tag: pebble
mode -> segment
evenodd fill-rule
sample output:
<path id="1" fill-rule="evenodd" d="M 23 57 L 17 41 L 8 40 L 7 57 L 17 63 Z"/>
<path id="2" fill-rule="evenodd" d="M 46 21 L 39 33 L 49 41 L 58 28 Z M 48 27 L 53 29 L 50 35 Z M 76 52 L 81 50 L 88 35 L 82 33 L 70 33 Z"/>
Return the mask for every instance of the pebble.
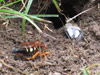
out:
<path id="1" fill-rule="evenodd" d="M 0 70 L 1 70 L 3 65 L 2 64 L 1 62 L 0 64 Z"/>
<path id="2" fill-rule="evenodd" d="M 54 72 L 49 72 L 49 74 L 47 75 L 61 75 L 61 73 L 57 72 L 52 73 Z"/>
<path id="3" fill-rule="evenodd" d="M 34 73 L 30 73 L 29 75 L 39 75 L 39 74 L 36 70 Z"/>
<path id="4" fill-rule="evenodd" d="M 53 73 L 51 72 L 49 72 L 48 75 L 53 75 Z"/>
<path id="5" fill-rule="evenodd" d="M 82 30 L 76 25 L 72 25 L 71 23 L 66 23 L 64 27 L 64 30 L 68 38 L 72 40 L 73 39 L 81 40 L 80 39 L 82 38 L 83 34 Z"/>
<path id="6" fill-rule="evenodd" d="M 28 74 L 30 75 L 34 75 L 34 73 L 30 73 L 32 74 Z"/>
<path id="7" fill-rule="evenodd" d="M 58 72 L 54 72 L 53 75 L 60 75 L 62 74 Z"/>

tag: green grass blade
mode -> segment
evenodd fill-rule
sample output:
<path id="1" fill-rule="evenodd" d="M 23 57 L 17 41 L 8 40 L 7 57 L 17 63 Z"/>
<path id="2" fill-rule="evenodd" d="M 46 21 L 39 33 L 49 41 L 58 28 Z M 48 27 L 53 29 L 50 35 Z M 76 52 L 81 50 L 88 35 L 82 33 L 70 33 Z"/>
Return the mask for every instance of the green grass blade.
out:
<path id="1" fill-rule="evenodd" d="M 16 3 L 21 1 L 22 0 L 18 0 L 16 1 L 15 1 L 11 3 L 6 4 L 2 6 L 0 6 L 0 8 L 6 7 Z"/>
<path id="2" fill-rule="evenodd" d="M 29 0 L 25 11 L 25 14 L 27 14 L 30 8 L 33 1 L 34 0 Z M 25 23 L 26 21 L 27 20 L 23 19 L 22 24 L 22 36 L 24 36 Z"/>
<path id="3" fill-rule="evenodd" d="M 3 2 L 5 0 L 0 0 L 0 2 Z"/>
<path id="4" fill-rule="evenodd" d="M 22 16 L 24 20 L 25 19 L 29 21 L 32 25 L 34 25 L 39 32 L 42 33 L 42 31 L 33 21 L 24 14 L 14 10 L 2 9 L 0 9 L 0 12 L 13 14 L 15 15 L 16 14 L 21 16 L 21 18 Z"/>
<path id="5" fill-rule="evenodd" d="M 44 16 L 38 16 L 37 18 L 37 14 L 36 16 L 34 15 L 30 15 L 24 14 L 27 16 L 31 18 L 42 22 L 51 23 L 50 21 L 49 21 L 38 17 L 42 17 Z M 2 16 L 5 18 L 17 18 L 19 17 L 15 15 L 13 16 Z M 48 16 L 50 15 L 45 15 L 44 17 L 58 17 L 58 15 L 54 15 Z"/>
<path id="6" fill-rule="evenodd" d="M 24 36 L 25 26 L 25 24 L 26 20 L 24 18 L 22 21 L 22 26 L 21 24 L 22 30 L 22 36 Z"/>
<path id="7" fill-rule="evenodd" d="M 10 18 L 18 18 L 18 16 L 3 16 L 5 19 Z"/>
<path id="8" fill-rule="evenodd" d="M 83 71 L 84 75 L 89 75 L 87 72 L 85 67 L 84 66 Z"/>
<path id="9" fill-rule="evenodd" d="M 59 15 L 55 14 L 38 14 L 40 15 L 35 14 L 37 15 L 32 15 L 30 16 L 42 17 L 59 17 Z"/>
<path id="10" fill-rule="evenodd" d="M 28 13 L 30 8 L 33 1 L 34 0 L 29 0 L 26 8 L 25 13 L 26 15 Z"/>
<path id="11" fill-rule="evenodd" d="M 28 16 L 34 19 L 35 17 L 37 21 L 38 20 L 41 21 L 37 18 L 42 17 L 60 17 L 57 15 L 54 14 L 50 15 L 25 15 Z M 9 18 L 17 18 L 19 16 L 4 16 L 2 17 Z M 41 19 L 42 21 L 42 18 Z"/>
<path id="12" fill-rule="evenodd" d="M 100 71 L 99 73 L 96 75 L 100 75 Z"/>
<path id="13" fill-rule="evenodd" d="M 42 22 L 50 23 L 52 22 L 38 17 L 33 16 L 35 17 L 28 16 L 34 19 Z M 1 16 L 7 19 L 8 18 L 20 18 L 17 16 Z"/>
<path id="14" fill-rule="evenodd" d="M 62 11 L 59 6 L 56 0 L 52 0 L 57 10 L 60 12 Z"/>
<path id="15" fill-rule="evenodd" d="M 94 64 L 90 66 L 89 66 L 86 68 L 85 69 L 87 70 L 95 66 L 100 66 L 100 64 Z M 82 71 L 78 73 L 78 75 L 82 75 L 80 74 L 83 73 L 83 71 Z M 88 71 L 87 73 L 89 74 Z M 100 74 L 100 73 L 99 72 L 99 74 Z"/>
<path id="16" fill-rule="evenodd" d="M 44 22 L 51 23 L 51 22 L 38 17 L 34 15 L 26 15 L 36 20 Z M 51 15 L 52 18 L 53 17 L 57 17 L 58 15 L 57 16 Z M 47 16 L 47 17 L 51 17 L 49 16 Z M 45 16 L 46 18 L 46 14 Z M 43 17 L 43 16 L 42 15 L 42 17 Z"/>

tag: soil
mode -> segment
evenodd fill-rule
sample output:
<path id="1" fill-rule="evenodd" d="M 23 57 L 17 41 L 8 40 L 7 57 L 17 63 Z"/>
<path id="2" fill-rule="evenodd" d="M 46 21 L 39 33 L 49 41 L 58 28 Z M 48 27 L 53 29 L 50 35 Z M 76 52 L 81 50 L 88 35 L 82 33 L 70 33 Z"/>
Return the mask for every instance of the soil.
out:
<path id="1" fill-rule="evenodd" d="M 54 30 L 53 24 L 49 25 L 49 28 L 53 30 L 53 33 L 48 31 L 49 30 L 44 31 L 48 34 L 56 38 L 56 40 L 48 36 L 49 37 L 42 37 L 41 41 L 48 45 L 48 47 L 47 51 L 52 53 L 52 55 L 47 55 L 48 60 L 44 60 L 44 58 L 41 59 L 38 57 L 33 60 L 25 60 L 24 58 L 19 56 L 15 56 L 12 52 L 14 48 L 19 47 L 21 42 L 30 41 L 36 41 L 37 39 L 39 40 L 41 36 L 37 31 L 31 24 L 27 23 L 25 27 L 25 36 L 26 37 L 22 38 L 21 33 L 21 24 L 20 19 L 12 19 L 11 23 L 9 23 L 9 25 L 0 32 L 0 59 L 2 59 L 5 63 L 18 69 L 24 72 L 28 75 L 68 75 L 66 74 L 76 75 L 80 72 L 84 66 L 89 66 L 93 64 L 100 64 L 100 10 L 99 8 L 95 8 L 81 16 L 80 20 L 77 22 L 78 26 L 83 30 L 84 34 L 83 38 L 78 42 L 74 41 L 71 40 L 67 38 L 62 27 L 56 30 L 55 28 Z M 11 69 L 6 66 L 2 65 L 0 68 L 0 75 L 23 75 L 23 74 L 18 72 Z M 94 75 L 100 72 L 100 66 L 91 68 L 90 71 Z M 87 4 L 84 8 L 85 9 L 89 8 Z M 40 25 L 41 28 L 43 28 L 43 24 L 42 26 Z"/>

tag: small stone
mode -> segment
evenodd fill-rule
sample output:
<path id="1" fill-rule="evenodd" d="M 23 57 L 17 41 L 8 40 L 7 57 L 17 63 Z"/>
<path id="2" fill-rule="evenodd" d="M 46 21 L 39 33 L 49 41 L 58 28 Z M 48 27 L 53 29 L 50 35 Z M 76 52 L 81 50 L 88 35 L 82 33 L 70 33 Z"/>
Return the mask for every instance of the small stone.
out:
<path id="1" fill-rule="evenodd" d="M 60 75 L 62 74 L 58 72 L 54 72 L 53 75 Z"/>
<path id="2" fill-rule="evenodd" d="M 90 50 L 89 53 L 89 55 L 94 55 L 94 51 L 92 50 Z"/>
<path id="3" fill-rule="evenodd" d="M 53 73 L 51 72 L 49 72 L 48 75 L 53 75 Z"/>
<path id="4" fill-rule="evenodd" d="M 39 74 L 36 70 L 33 75 L 39 75 Z"/>
<path id="5" fill-rule="evenodd" d="M 2 63 L 0 63 L 0 71 L 2 68 Z"/>
<path id="6" fill-rule="evenodd" d="M 77 26 L 75 25 L 70 24 L 72 23 L 67 23 L 66 25 L 65 23 L 64 30 L 68 38 L 72 40 L 73 39 L 80 40 L 82 38 L 83 34 L 82 30 Z"/>
<path id="7" fill-rule="evenodd" d="M 30 73 L 32 74 L 28 74 L 30 75 L 34 75 L 34 73 Z"/>
<path id="8" fill-rule="evenodd" d="M 5 56 L 6 59 L 8 59 L 8 56 Z"/>
<path id="9" fill-rule="evenodd" d="M 29 75 L 39 75 L 39 74 L 36 70 L 34 73 L 30 73 Z"/>
<path id="10" fill-rule="evenodd" d="M 29 34 L 33 34 L 32 31 L 28 31 L 27 33 Z"/>

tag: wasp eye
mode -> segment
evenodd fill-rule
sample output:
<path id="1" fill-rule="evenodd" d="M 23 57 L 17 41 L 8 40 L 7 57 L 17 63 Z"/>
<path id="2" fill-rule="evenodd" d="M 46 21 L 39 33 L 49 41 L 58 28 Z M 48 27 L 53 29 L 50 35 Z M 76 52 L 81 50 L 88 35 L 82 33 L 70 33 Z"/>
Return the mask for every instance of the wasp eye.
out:
<path id="1" fill-rule="evenodd" d="M 77 26 L 72 26 L 72 24 L 66 24 L 64 28 L 66 34 L 69 39 L 75 39 L 80 40 L 82 38 L 83 34 L 82 30 Z"/>

